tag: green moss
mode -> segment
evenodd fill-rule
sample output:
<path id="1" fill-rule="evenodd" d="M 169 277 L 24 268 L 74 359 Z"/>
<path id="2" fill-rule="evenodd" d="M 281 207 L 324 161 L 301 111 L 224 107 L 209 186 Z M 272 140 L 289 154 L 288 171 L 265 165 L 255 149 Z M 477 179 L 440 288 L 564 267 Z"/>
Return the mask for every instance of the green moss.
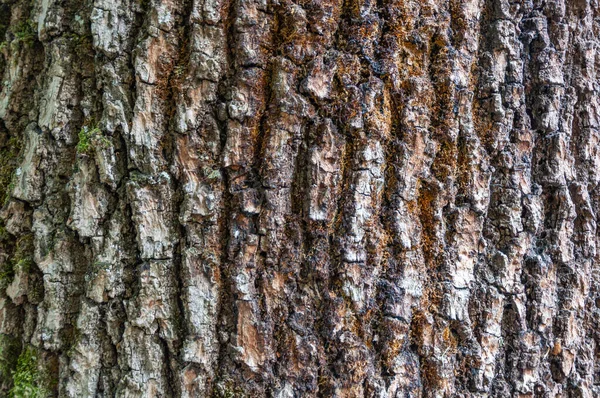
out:
<path id="1" fill-rule="evenodd" d="M 7 203 L 15 184 L 13 178 L 13 173 L 17 163 L 17 158 L 21 148 L 21 142 L 15 137 L 11 137 L 5 145 L 0 148 L 0 198 L 3 198 L 3 204 Z"/>
<path id="2" fill-rule="evenodd" d="M 47 392 L 45 387 L 44 378 L 39 369 L 38 351 L 33 347 L 27 345 L 21 352 L 18 358 L 15 371 L 12 373 L 13 385 L 9 393 L 9 398 L 41 398 L 47 396 Z"/>
<path id="3" fill-rule="evenodd" d="M 109 148 L 112 144 L 112 143 L 108 138 L 103 135 L 97 137 L 98 143 L 97 141 L 97 146 L 99 146 L 101 148 L 105 149 Z"/>
<path id="4" fill-rule="evenodd" d="M 187 66 L 184 64 L 178 64 L 174 69 L 174 73 L 175 77 L 179 78 L 183 76 L 186 70 Z"/>
<path id="5" fill-rule="evenodd" d="M 21 259 L 14 265 L 15 270 L 19 269 L 23 271 L 24 273 L 28 273 L 33 263 L 33 262 L 31 258 L 27 258 L 25 259 Z"/>
<path id="6" fill-rule="evenodd" d="M 37 36 L 36 31 L 36 27 L 34 21 L 28 20 L 18 24 L 13 32 L 14 35 L 17 41 L 26 45 L 31 45 L 35 40 Z"/>
<path id="7" fill-rule="evenodd" d="M 20 349 L 20 345 L 19 340 L 4 334 L 0 334 L 0 381 L 6 380 L 10 380 L 13 372 L 17 365 L 17 359 L 19 355 Z"/>
<path id="8" fill-rule="evenodd" d="M 3 205 L 6 205 L 9 201 L 11 196 L 11 192 L 13 191 L 15 187 L 15 183 L 14 180 L 12 180 L 6 186 L 4 190 L 5 191 Z"/>
<path id="9" fill-rule="evenodd" d="M 91 128 L 91 129 L 87 126 L 83 126 L 79 133 L 79 141 L 77 145 L 77 152 L 83 154 L 89 154 L 92 148 L 91 141 L 91 136 L 95 132 L 97 128 Z"/>
<path id="10" fill-rule="evenodd" d="M 0 287 L 5 288 L 9 285 L 14 277 L 14 271 L 10 263 L 6 262 L 7 263 L 4 263 L 0 269 Z"/>
<path id="11" fill-rule="evenodd" d="M 95 148 L 99 148 L 106 149 L 112 145 L 110 139 L 103 135 L 101 129 L 96 125 L 90 126 L 84 125 L 79 133 L 79 141 L 77 145 L 77 152 L 81 154 L 92 154 Z"/>
<path id="12" fill-rule="evenodd" d="M 21 270 L 26 273 L 28 273 L 34 263 L 33 260 L 33 234 L 27 234 L 18 239 L 14 253 L 11 260 L 4 263 L 0 269 L 0 286 L 11 283 L 17 270 Z"/>
<path id="13" fill-rule="evenodd" d="M 16 248 L 15 252 L 13 256 L 13 262 L 15 266 L 22 267 L 26 270 L 28 270 L 32 263 L 33 265 L 33 260 L 32 256 L 34 248 L 33 241 L 33 234 L 25 234 L 20 237 L 17 241 Z"/>
<path id="14" fill-rule="evenodd" d="M 204 174 L 207 179 L 212 180 L 220 179 L 222 178 L 221 171 L 217 169 L 213 169 L 209 167 L 205 167 L 203 170 Z"/>

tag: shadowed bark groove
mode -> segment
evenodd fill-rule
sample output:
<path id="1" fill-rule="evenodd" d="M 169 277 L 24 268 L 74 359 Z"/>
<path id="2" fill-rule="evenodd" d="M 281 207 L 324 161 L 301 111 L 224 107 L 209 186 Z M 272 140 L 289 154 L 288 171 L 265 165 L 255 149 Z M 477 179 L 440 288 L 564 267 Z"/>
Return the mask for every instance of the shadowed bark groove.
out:
<path id="1" fill-rule="evenodd" d="M 0 0 L 0 391 L 0 396 L 116 397 L 600 397 L 600 277 L 596 247 L 600 173 L 600 138 L 597 65 L 599 5 L 593 0 L 380 0 L 375 2 L 359 0 Z"/>

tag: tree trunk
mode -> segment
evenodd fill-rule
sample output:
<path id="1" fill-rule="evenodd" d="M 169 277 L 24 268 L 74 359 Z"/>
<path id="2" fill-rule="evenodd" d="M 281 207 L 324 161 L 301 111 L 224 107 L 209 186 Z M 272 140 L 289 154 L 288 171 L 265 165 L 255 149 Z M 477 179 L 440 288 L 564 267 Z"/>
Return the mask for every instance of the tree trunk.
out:
<path id="1" fill-rule="evenodd" d="M 600 120 L 599 87 L 600 6 L 596 0 L 123 0 L 0 0 L 0 201 L 0 394 L 15 397 L 589 397 L 600 396 L 600 274 L 596 220 L 600 204 Z"/>

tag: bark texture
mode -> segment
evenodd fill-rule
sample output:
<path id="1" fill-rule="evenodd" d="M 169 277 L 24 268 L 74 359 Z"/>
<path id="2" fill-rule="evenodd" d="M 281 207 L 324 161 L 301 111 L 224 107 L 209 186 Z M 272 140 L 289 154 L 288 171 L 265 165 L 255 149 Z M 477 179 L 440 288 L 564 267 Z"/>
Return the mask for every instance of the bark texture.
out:
<path id="1" fill-rule="evenodd" d="M 0 268 L 0 395 L 81 397 L 600 397 L 600 270 L 597 219 L 600 209 L 600 89 L 596 67 L 600 65 L 600 4 L 591 0 L 0 0 Z"/>

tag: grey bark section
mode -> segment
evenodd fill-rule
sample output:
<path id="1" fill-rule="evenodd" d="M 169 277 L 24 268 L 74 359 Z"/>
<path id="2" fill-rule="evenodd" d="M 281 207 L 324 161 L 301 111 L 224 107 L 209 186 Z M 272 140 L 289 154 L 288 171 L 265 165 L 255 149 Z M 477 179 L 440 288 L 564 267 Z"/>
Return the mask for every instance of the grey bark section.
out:
<path id="1" fill-rule="evenodd" d="M 597 63 L 600 7 L 595 1 L 421 0 L 344 1 L 338 0 L 32 1 L 0 0 L 0 370 L 0 395 L 16 394 L 26 360 L 33 389 L 57 397 L 592 397 L 600 395 L 600 301 L 596 219 L 599 211 L 600 145 Z"/>

